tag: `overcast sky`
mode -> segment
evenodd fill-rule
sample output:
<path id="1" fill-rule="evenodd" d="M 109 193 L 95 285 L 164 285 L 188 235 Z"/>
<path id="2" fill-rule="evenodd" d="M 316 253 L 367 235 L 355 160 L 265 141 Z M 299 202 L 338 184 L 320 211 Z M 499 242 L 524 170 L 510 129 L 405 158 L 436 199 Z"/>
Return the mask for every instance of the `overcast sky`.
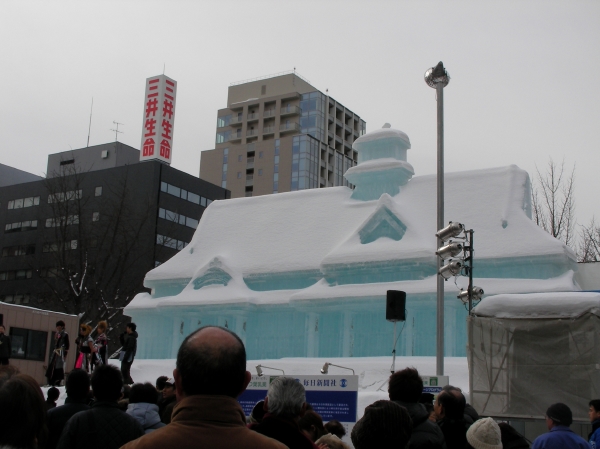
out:
<path id="1" fill-rule="evenodd" d="M 48 154 L 86 146 L 91 100 L 95 98 L 90 145 L 114 141 L 113 120 L 123 123 L 119 141 L 140 148 L 145 78 L 163 72 L 179 82 L 172 166 L 198 176 L 201 151 L 214 148 L 217 109 L 225 107 L 229 83 L 293 69 L 366 120 L 368 132 L 388 122 L 409 135 L 413 147 L 407 155 L 417 175 L 436 173 L 436 93 L 422 81 L 425 70 L 443 60 L 452 80 L 444 91 L 446 126 L 446 171 L 477 169 L 515 164 L 534 175 L 536 165 L 544 170 L 550 157 L 576 167 L 577 218 L 584 224 L 595 214 L 599 219 L 600 159 L 600 1 L 306 1 L 118 1 L 36 2 L 3 0 L 0 4 L 0 163 L 41 175 L 45 173 Z"/>

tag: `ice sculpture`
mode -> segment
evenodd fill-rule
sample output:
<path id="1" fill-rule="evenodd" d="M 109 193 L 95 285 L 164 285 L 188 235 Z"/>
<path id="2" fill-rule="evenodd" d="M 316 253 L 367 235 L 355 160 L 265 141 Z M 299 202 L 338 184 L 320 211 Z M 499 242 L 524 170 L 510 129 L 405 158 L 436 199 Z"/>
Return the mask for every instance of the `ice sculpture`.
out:
<path id="1" fill-rule="evenodd" d="M 411 144 L 407 135 L 388 126 L 358 138 L 354 144 L 360 164 L 348 170 L 345 176 L 356 188 L 334 187 L 212 202 L 205 212 L 190 244 L 167 262 L 146 274 L 145 284 L 153 293 L 137 295 L 124 311 L 139 325 L 138 358 L 172 358 L 186 334 L 201 325 L 214 324 L 231 328 L 245 341 L 250 358 L 375 356 L 390 354 L 392 346 L 392 324 L 385 321 L 385 296 L 388 289 L 407 291 L 407 319 L 397 350 L 399 355 L 431 355 L 435 353 L 436 228 L 436 179 L 434 175 L 416 176 L 406 157 Z M 475 230 L 475 278 L 488 294 L 579 290 L 572 275 L 576 267 L 574 253 L 531 221 L 531 194 L 528 174 L 514 165 L 506 167 L 445 174 L 446 218 L 464 223 Z M 465 277 L 446 283 L 446 355 L 464 357 L 466 341 L 466 312 L 457 297 L 459 287 L 466 288 Z"/>

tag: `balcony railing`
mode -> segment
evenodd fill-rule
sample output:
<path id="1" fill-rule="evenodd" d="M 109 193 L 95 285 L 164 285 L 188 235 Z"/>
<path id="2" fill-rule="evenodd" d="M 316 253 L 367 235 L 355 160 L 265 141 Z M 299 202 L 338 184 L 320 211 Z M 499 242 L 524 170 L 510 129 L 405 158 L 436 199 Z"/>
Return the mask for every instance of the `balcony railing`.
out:
<path id="1" fill-rule="evenodd" d="M 300 126 L 297 122 L 293 122 L 291 123 L 287 123 L 281 124 L 279 129 L 281 133 L 286 132 L 300 132 L 301 129 Z"/>
<path id="2" fill-rule="evenodd" d="M 275 127 L 273 126 L 267 126 L 263 128 L 263 134 L 273 134 L 275 130 Z"/>
<path id="3" fill-rule="evenodd" d="M 258 134 L 258 130 L 254 129 L 249 129 L 251 130 L 247 130 L 246 136 L 248 137 L 257 136 Z"/>
<path id="4" fill-rule="evenodd" d="M 271 109 L 269 110 L 265 110 L 263 116 L 265 118 L 272 117 L 276 115 L 276 109 Z"/>
<path id="5" fill-rule="evenodd" d="M 243 120 L 243 116 L 235 116 L 230 119 L 229 124 L 231 126 L 237 126 L 242 124 Z"/>
<path id="6" fill-rule="evenodd" d="M 258 113 L 251 113 L 253 114 L 248 114 L 247 119 L 247 121 L 253 121 L 258 120 L 259 116 Z"/>
<path id="7" fill-rule="evenodd" d="M 242 136 L 241 130 L 237 130 L 240 132 L 232 132 L 230 136 L 230 141 L 239 140 L 241 140 Z"/>
<path id="8" fill-rule="evenodd" d="M 281 111 L 281 115 L 296 115 L 301 114 L 301 110 L 300 107 L 296 106 L 291 106 L 291 105 L 280 109 L 282 110 Z"/>

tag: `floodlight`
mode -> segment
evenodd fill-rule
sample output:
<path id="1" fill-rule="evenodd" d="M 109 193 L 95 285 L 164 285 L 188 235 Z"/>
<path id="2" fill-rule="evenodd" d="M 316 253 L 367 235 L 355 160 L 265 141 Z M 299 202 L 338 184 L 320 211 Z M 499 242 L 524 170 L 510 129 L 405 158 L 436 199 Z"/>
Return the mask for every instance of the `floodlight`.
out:
<path id="1" fill-rule="evenodd" d="M 451 242 L 444 246 L 439 248 L 435 253 L 442 259 L 447 259 L 455 256 L 459 254 L 463 251 L 463 244 L 455 242 Z"/>
<path id="2" fill-rule="evenodd" d="M 285 375 L 285 374 L 284 370 L 276 368 L 264 366 L 265 365 L 258 365 L 257 364 L 256 369 L 258 376 L 262 376 L 263 374 L 262 368 L 265 368 L 280 371 Z"/>
<path id="3" fill-rule="evenodd" d="M 333 366 L 341 368 L 352 371 L 353 375 L 355 374 L 354 370 L 351 368 L 346 367 L 326 362 L 321 370 L 321 373 L 324 374 L 328 374 L 328 370 L 329 366 Z"/>
<path id="4" fill-rule="evenodd" d="M 459 275 L 461 271 L 463 264 L 459 261 L 450 261 L 448 264 L 440 268 L 438 274 L 442 276 L 446 281 L 451 277 Z"/>
<path id="5" fill-rule="evenodd" d="M 480 300 L 484 293 L 484 290 L 481 288 L 476 286 L 472 286 L 472 293 L 471 298 L 474 302 Z M 456 297 L 459 299 L 464 303 L 468 303 L 469 298 L 468 289 L 466 290 L 462 290 L 460 294 Z"/>
<path id="6" fill-rule="evenodd" d="M 456 237 L 464 231 L 464 225 L 460 223 L 456 222 L 449 222 L 449 225 L 442 229 L 438 231 L 435 235 L 440 239 L 444 241 L 454 237 Z"/>

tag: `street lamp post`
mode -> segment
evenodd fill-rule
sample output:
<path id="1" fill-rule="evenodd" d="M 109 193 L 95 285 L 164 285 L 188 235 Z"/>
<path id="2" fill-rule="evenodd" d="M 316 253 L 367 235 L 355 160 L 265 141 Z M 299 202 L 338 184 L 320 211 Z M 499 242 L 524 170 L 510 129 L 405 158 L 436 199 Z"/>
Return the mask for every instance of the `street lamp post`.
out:
<path id="1" fill-rule="evenodd" d="M 443 88 L 448 85 L 450 78 L 441 61 L 436 66 L 429 69 L 425 72 L 425 82 L 431 87 L 436 89 L 437 105 L 437 229 L 442 229 L 444 226 L 444 134 L 443 111 Z M 437 276 L 437 324 L 436 347 L 436 374 L 441 377 L 444 373 L 444 280 L 441 276 Z M 442 260 L 438 258 L 437 265 L 438 273 L 442 265 Z M 438 237 L 438 248 L 443 242 Z"/>

